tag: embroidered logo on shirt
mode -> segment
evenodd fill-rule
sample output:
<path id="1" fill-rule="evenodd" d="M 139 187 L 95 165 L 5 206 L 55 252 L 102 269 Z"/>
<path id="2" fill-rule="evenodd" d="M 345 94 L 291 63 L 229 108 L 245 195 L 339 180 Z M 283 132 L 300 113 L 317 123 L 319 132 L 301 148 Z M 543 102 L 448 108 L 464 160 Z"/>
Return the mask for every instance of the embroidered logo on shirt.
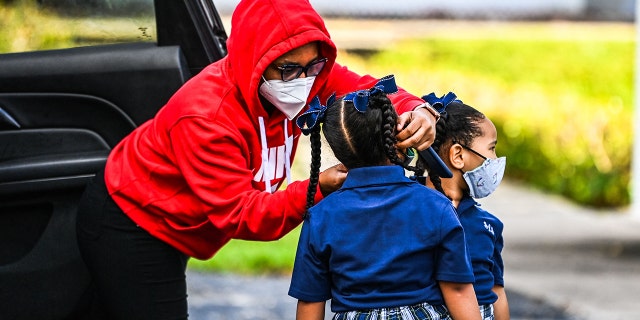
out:
<path id="1" fill-rule="evenodd" d="M 487 229 L 492 235 L 496 235 L 494 233 L 493 227 L 490 224 L 485 221 L 484 220 L 484 225 L 485 229 Z"/>

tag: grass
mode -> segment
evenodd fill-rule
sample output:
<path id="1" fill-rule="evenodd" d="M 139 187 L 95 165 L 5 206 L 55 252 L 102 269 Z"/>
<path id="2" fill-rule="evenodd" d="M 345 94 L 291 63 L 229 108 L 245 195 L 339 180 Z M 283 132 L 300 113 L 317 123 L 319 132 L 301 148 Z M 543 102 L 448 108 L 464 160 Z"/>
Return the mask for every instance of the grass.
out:
<path id="1" fill-rule="evenodd" d="M 300 226 L 278 241 L 268 242 L 259 242 L 253 241 L 233 240 L 216 254 L 215 258 L 205 261 L 193 259 L 189 260 L 189 268 L 200 271 L 226 273 L 251 274 L 288 275 L 292 268 L 293 263 L 300 230 Z"/>

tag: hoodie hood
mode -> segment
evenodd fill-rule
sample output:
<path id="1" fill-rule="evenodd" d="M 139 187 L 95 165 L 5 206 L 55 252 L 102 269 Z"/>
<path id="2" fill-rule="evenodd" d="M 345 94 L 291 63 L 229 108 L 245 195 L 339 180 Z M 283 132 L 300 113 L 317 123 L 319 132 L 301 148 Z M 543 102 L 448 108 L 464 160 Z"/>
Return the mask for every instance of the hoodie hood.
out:
<path id="1" fill-rule="evenodd" d="M 309 100 L 318 93 L 320 87 L 325 83 L 336 58 L 337 51 L 335 45 L 331 39 L 322 19 L 307 0 L 243 0 L 238 5 L 233 14 L 231 22 L 231 30 L 228 43 L 228 58 L 235 83 L 244 99 L 250 107 L 250 113 L 256 116 L 263 115 L 262 107 L 258 95 L 258 89 L 262 75 L 268 66 L 280 56 L 294 49 L 314 41 L 320 42 L 320 55 L 328 59 L 326 66 L 316 78 L 314 85 L 309 96 Z"/>

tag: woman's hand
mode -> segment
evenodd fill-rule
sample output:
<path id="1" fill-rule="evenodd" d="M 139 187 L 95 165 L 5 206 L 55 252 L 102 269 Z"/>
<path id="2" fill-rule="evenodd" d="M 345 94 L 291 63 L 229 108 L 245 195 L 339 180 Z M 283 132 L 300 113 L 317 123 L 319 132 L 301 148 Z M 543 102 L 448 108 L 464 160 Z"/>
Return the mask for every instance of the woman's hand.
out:
<path id="1" fill-rule="evenodd" d="M 396 146 L 399 149 L 406 149 L 412 147 L 416 148 L 418 150 L 425 150 L 434 142 L 436 130 L 436 120 L 433 115 L 423 108 L 417 110 L 404 113 L 398 117 L 398 122 L 397 129 L 398 133 L 396 136 L 398 142 Z"/>
<path id="2" fill-rule="evenodd" d="M 324 170 L 319 176 L 319 183 L 321 192 L 323 196 L 326 196 L 340 188 L 345 180 L 347 175 L 347 169 L 344 165 L 340 163 Z"/>

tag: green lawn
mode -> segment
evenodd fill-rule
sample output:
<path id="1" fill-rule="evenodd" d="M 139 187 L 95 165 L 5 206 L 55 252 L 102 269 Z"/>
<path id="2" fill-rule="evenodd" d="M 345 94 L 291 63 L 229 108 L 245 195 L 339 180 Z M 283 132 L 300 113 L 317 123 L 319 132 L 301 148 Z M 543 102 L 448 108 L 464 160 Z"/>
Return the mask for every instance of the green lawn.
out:
<path id="1" fill-rule="evenodd" d="M 284 275 L 288 275 L 292 268 L 298 239 L 300 230 L 300 226 L 278 241 L 268 242 L 259 242 L 251 241 L 233 240 L 216 254 L 214 258 L 206 261 L 191 259 L 189 262 L 189 267 L 195 270 L 204 271 L 212 271 L 226 273 L 257 274 Z"/>

